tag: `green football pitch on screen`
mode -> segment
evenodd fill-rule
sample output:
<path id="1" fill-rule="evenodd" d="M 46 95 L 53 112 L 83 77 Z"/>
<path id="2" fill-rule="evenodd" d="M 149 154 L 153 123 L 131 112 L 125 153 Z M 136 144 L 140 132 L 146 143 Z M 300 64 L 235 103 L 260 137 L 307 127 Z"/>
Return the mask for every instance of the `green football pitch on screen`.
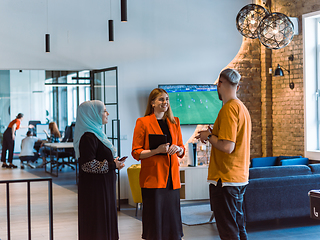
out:
<path id="1" fill-rule="evenodd" d="M 222 106 L 222 101 L 220 101 L 218 95 L 217 91 L 199 91 L 197 92 L 169 92 L 169 97 L 170 103 L 174 116 L 178 117 L 180 121 L 180 124 L 213 124 L 215 121 Z"/>

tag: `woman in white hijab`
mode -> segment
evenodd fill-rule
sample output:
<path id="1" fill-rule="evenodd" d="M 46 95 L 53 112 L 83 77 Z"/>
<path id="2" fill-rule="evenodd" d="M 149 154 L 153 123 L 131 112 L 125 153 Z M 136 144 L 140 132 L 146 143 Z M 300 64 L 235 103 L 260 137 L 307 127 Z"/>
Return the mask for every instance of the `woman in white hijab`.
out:
<path id="1" fill-rule="evenodd" d="M 78 222 L 79 240 L 115 240 L 119 239 L 117 220 L 116 193 L 116 177 L 115 168 L 120 169 L 124 167 L 124 159 L 118 160 L 118 158 L 113 158 L 117 155 L 114 147 L 102 130 L 102 126 L 108 122 L 108 113 L 103 103 L 97 100 L 83 102 L 78 108 L 74 139 L 74 147 L 76 156 L 79 160 L 79 173 L 78 196 Z"/>

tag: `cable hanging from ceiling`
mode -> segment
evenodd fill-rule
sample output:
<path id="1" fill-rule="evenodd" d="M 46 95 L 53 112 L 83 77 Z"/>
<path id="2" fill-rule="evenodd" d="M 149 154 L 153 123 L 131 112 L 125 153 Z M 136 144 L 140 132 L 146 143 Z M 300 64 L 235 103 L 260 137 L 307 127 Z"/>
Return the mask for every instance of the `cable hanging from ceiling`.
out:
<path id="1" fill-rule="evenodd" d="M 46 17 L 47 17 L 46 21 L 47 29 L 47 33 L 45 35 L 45 52 L 48 53 L 50 52 L 50 36 L 48 28 L 48 17 L 49 19 L 48 14 L 49 7 L 48 4 L 48 0 L 46 2 Z"/>

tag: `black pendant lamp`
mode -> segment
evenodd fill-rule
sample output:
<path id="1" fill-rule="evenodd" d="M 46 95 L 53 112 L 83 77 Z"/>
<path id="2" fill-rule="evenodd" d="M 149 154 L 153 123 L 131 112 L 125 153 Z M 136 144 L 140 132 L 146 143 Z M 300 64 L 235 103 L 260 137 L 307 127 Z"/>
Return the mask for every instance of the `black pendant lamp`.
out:
<path id="1" fill-rule="evenodd" d="M 121 0 L 121 22 L 127 22 L 127 0 Z"/>
<path id="2" fill-rule="evenodd" d="M 114 31 L 113 20 L 108 20 L 108 24 L 109 36 L 109 41 L 114 41 Z"/>
<path id="3" fill-rule="evenodd" d="M 45 34 L 45 52 L 49 53 L 50 51 L 50 34 Z"/>

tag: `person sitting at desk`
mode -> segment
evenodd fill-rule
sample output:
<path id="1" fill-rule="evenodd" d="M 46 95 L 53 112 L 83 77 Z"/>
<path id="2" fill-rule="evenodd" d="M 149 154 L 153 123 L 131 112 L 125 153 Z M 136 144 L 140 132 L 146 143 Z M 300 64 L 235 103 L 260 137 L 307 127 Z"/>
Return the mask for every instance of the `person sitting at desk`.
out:
<path id="1" fill-rule="evenodd" d="M 48 141 L 43 141 L 43 143 L 41 145 L 39 152 L 40 152 L 40 155 L 43 161 L 41 165 L 38 166 L 41 167 L 42 167 L 47 163 L 46 158 L 49 153 L 45 147 L 46 146 L 42 146 L 47 142 L 52 143 L 56 143 L 60 142 L 61 135 L 57 125 L 55 122 L 50 122 L 49 125 L 50 136 L 47 131 L 44 130 L 45 134 L 46 133 Z"/>
<path id="2" fill-rule="evenodd" d="M 19 159 L 21 160 L 21 169 L 24 169 L 24 165 L 23 162 L 26 161 L 27 163 L 26 165 L 32 168 L 35 168 L 35 166 L 29 163 L 31 162 L 35 162 L 38 158 L 39 157 L 37 152 L 34 152 L 34 144 L 37 142 L 41 142 L 42 140 L 35 137 L 33 135 L 31 131 L 28 131 L 26 135 L 28 136 L 23 139 L 22 138 L 21 147 L 21 151 L 19 155 Z"/>

